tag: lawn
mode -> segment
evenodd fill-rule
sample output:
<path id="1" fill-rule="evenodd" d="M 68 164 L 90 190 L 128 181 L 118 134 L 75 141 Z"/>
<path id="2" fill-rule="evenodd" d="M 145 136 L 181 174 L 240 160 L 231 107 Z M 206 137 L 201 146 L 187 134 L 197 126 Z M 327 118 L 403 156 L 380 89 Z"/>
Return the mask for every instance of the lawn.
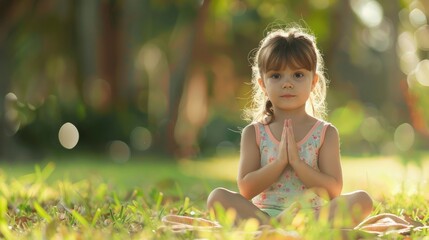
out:
<path id="1" fill-rule="evenodd" d="M 205 200 L 210 190 L 220 185 L 235 190 L 235 180 L 238 156 L 226 156 L 209 159 L 170 161 L 157 157 L 144 157 L 136 158 L 124 163 L 116 163 L 97 156 L 69 156 L 46 160 L 37 164 L 17 163 L 0 163 L 0 234 L 7 239 L 198 239 L 254 239 L 259 227 L 252 221 L 237 227 L 231 225 L 232 212 L 227 212 L 220 220 L 224 226 L 221 230 L 213 231 L 206 230 L 174 232 L 161 221 L 162 217 L 171 214 L 211 218 L 205 207 Z M 344 192 L 360 189 L 366 190 L 374 197 L 375 203 L 373 214 L 386 212 L 408 216 L 418 223 L 429 224 L 429 154 L 418 163 L 404 166 L 396 157 L 343 157 Z M 295 218 L 293 224 L 276 226 L 306 239 L 313 239 L 317 236 L 327 239 L 339 238 L 340 232 L 332 229 L 323 222 L 303 218 L 299 221 Z M 428 239 L 427 230 L 410 235 L 408 239 Z M 405 237 L 388 235 L 381 239 L 406 239 Z"/>

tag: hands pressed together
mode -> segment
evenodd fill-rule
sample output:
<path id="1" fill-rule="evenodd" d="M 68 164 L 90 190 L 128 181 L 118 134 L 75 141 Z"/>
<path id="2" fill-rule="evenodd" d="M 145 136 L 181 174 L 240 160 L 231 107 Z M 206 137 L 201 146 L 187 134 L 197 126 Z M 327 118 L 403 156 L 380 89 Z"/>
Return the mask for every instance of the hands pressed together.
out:
<path id="1" fill-rule="evenodd" d="M 295 164 L 299 162 L 299 157 L 297 144 L 295 140 L 292 124 L 292 119 L 288 119 L 284 121 L 283 132 L 282 130 L 281 140 L 279 146 L 278 156 L 277 161 L 279 161 L 285 167 L 289 164 L 293 167 Z"/>

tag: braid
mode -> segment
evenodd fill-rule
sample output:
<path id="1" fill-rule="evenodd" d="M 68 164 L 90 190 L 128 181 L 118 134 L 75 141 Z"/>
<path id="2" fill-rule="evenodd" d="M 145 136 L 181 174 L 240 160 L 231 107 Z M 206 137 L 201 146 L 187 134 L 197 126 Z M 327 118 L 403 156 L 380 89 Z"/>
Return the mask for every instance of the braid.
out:
<path id="1" fill-rule="evenodd" d="M 266 115 L 271 117 L 274 116 L 274 113 L 272 108 L 273 106 L 272 102 L 269 100 L 267 100 L 266 103 L 264 112 Z"/>

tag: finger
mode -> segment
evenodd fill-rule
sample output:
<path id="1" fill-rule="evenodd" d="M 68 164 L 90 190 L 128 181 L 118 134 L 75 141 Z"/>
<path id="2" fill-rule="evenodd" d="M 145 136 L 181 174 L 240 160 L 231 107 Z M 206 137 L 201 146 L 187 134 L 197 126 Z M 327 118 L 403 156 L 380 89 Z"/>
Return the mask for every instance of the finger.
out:
<path id="1" fill-rule="evenodd" d="M 288 127 L 287 124 L 287 120 L 284 121 L 283 129 L 283 133 L 281 134 L 284 134 L 284 138 L 286 145 L 287 143 L 287 136 L 288 132 L 287 134 Z"/>
<path id="2" fill-rule="evenodd" d="M 294 139 L 292 137 L 293 131 L 291 127 L 288 127 L 287 130 L 287 135 L 288 149 L 293 143 Z"/>
<path id="3" fill-rule="evenodd" d="M 293 161 L 295 155 L 296 148 L 296 144 L 292 134 L 293 131 L 291 127 L 288 127 L 287 134 L 287 143 L 286 148 L 288 159 L 288 161 Z"/>
<path id="4" fill-rule="evenodd" d="M 296 148 L 296 144 L 294 135 L 292 125 L 291 127 L 290 123 L 287 131 L 287 144 L 288 142 L 287 147 L 288 151 L 293 151 L 294 148 Z"/>
<path id="5" fill-rule="evenodd" d="M 291 139 L 294 139 L 294 133 L 292 125 L 292 121 L 290 118 L 289 121 L 288 125 L 290 129 L 290 134 L 293 138 Z"/>

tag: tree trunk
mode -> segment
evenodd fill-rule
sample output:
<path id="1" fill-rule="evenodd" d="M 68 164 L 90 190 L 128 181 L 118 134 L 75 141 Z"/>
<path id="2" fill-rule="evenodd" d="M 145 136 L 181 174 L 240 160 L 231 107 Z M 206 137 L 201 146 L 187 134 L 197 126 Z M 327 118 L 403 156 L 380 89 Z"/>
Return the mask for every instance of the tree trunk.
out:
<path id="1" fill-rule="evenodd" d="M 120 61 L 121 57 L 121 49 L 120 49 L 122 37 L 120 29 L 120 9 L 121 11 L 120 1 L 112 0 L 107 1 L 101 1 L 101 32 L 98 39 L 99 51 L 99 76 L 109 84 L 110 88 L 110 93 L 106 103 L 102 106 L 102 110 L 109 111 L 119 106 L 121 101 L 120 94 L 120 70 L 122 65 Z"/>
<path id="2" fill-rule="evenodd" d="M 161 125 L 160 131 L 161 137 L 159 143 L 166 153 L 171 156 L 176 156 L 180 155 L 180 149 L 179 149 L 174 135 L 178 116 L 179 106 L 181 101 L 187 74 L 193 58 L 199 45 L 199 41 L 203 41 L 203 32 L 207 17 L 210 3 L 210 0 L 205 0 L 198 11 L 198 13 L 187 40 L 179 53 L 179 56 L 174 65 L 175 67 L 171 73 L 169 91 L 169 100 L 167 120 L 164 124 L 167 125 Z"/>

